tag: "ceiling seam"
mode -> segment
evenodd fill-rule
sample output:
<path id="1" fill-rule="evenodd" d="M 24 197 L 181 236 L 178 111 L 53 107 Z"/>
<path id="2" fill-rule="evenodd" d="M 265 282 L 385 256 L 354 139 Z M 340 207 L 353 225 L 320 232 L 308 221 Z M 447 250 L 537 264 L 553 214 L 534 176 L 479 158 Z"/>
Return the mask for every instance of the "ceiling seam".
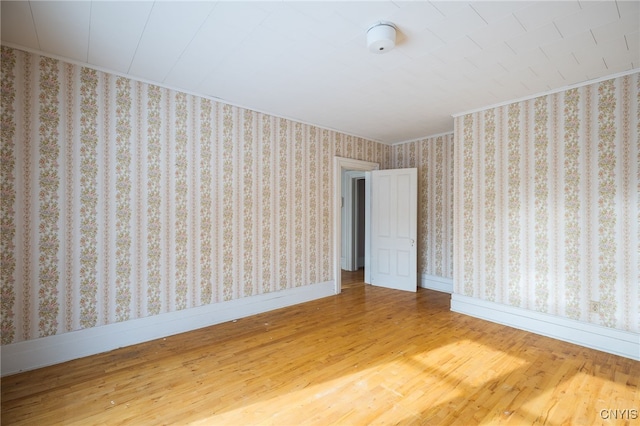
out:
<path id="1" fill-rule="evenodd" d="M 33 13 L 32 5 L 31 1 L 29 1 L 29 5 L 32 22 L 34 27 L 34 31 L 36 36 L 36 38 L 38 45 L 38 49 L 42 50 L 40 43 L 37 26 L 36 27 L 35 19 Z"/>
<path id="2" fill-rule="evenodd" d="M 566 79 L 563 74 L 562 74 L 560 70 L 556 70 L 559 75 L 560 75 L 563 80 L 567 80 Z"/>
<path id="3" fill-rule="evenodd" d="M 489 24 L 479 12 L 474 8 L 472 4 L 469 4 L 469 7 L 484 21 L 486 25 L 490 25 Z"/>
<path id="4" fill-rule="evenodd" d="M 480 50 L 484 50 L 482 46 L 477 42 L 469 35 L 465 36 L 476 45 Z"/>
<path id="5" fill-rule="evenodd" d="M 429 3 L 430 3 L 432 7 L 438 11 L 442 16 L 442 17 L 446 18 L 446 16 L 434 3 L 430 1 Z"/>
<path id="6" fill-rule="evenodd" d="M 91 27 L 92 17 L 93 5 L 93 1 L 90 2 L 89 20 L 88 37 L 87 36 L 88 42 L 87 40 L 86 56 L 85 60 L 88 64 L 89 60 L 89 54 L 91 43 Z"/>
<path id="7" fill-rule="evenodd" d="M 518 23 L 522 28 L 525 32 L 529 31 L 527 29 L 518 18 L 515 14 L 516 13 L 511 13 L 511 14 Z"/>
<path id="8" fill-rule="evenodd" d="M 163 83 L 171 73 L 182 57 L 193 41 L 199 33 L 208 20 L 211 15 L 217 7 L 217 3 L 210 11 L 206 17 L 198 28 L 194 33 L 191 39 L 187 44 L 178 57 L 174 63 L 170 68 L 162 79 Z"/>
<path id="9" fill-rule="evenodd" d="M 558 27 L 555 21 L 552 22 L 555 28 L 558 32 L 560 34 L 561 38 L 565 39 L 564 35 L 562 33 Z"/>
<path id="10" fill-rule="evenodd" d="M 511 46 L 507 41 L 504 41 L 504 44 L 512 51 L 514 55 L 518 55 L 518 54 Z"/>
<path id="11" fill-rule="evenodd" d="M 548 55 L 545 51 L 543 47 L 544 46 L 538 46 L 538 48 L 543 54 L 548 61 L 551 61 L 550 57 Z"/>
<path id="12" fill-rule="evenodd" d="M 142 39 L 144 35 L 151 16 L 153 12 L 156 2 L 154 1 L 152 6 L 147 17 L 146 21 L 137 43 L 129 65 L 127 69 L 127 74 L 129 74 L 134 61 Z"/>
<path id="13" fill-rule="evenodd" d="M 571 54 L 574 59 L 579 66 L 580 64 L 580 63 L 578 59 L 575 55 L 575 52 L 572 52 Z"/>

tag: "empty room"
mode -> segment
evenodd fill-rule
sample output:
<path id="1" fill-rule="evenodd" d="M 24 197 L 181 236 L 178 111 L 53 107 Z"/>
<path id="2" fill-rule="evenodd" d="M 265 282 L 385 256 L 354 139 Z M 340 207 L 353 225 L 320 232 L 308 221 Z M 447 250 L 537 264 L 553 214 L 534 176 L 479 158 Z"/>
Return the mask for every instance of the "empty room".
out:
<path id="1" fill-rule="evenodd" d="M 640 1 L 26 1 L 1 1 L 0 278 L 1 423 L 8 425 L 130 424 L 135 425 L 359 425 L 380 424 L 459 425 L 640 425 Z"/>

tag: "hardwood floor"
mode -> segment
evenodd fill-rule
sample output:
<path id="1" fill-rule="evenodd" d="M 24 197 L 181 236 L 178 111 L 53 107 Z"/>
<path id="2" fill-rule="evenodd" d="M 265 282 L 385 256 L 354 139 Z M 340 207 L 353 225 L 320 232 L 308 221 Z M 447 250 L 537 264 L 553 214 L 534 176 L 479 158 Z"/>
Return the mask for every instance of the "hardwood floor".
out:
<path id="1" fill-rule="evenodd" d="M 343 293 L 335 296 L 29 372 L 4 377 L 1 381 L 2 424 L 48 425 L 53 424 L 172 424 L 240 425 L 259 424 L 294 425 L 443 424 L 546 424 L 553 425 L 640 424 L 640 402 L 638 392 L 639 362 L 569 344 L 451 312 L 448 295 L 423 289 L 414 294 L 363 285 L 361 271 L 343 276 Z"/>

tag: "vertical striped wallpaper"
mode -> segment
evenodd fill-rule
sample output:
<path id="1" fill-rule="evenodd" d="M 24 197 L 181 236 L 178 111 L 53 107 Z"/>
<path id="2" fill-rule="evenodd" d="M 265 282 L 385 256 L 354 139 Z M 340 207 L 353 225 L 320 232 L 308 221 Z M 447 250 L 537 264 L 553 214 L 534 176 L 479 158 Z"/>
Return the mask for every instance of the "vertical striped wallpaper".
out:
<path id="1" fill-rule="evenodd" d="M 454 291 L 464 295 L 633 332 L 640 332 L 640 235 L 640 74 L 636 73 L 579 88 L 462 116 L 455 118 Z M 588 303 L 593 300 L 600 302 L 600 313 L 590 313 Z"/>
<path id="2" fill-rule="evenodd" d="M 401 144 L 394 146 L 392 151 L 394 168 L 418 168 L 418 273 L 428 275 L 449 278 L 453 278 L 453 177 L 454 139 L 453 134 L 450 134 Z"/>
<path id="3" fill-rule="evenodd" d="M 233 299 L 332 280 L 332 177 L 332 163 L 334 154 L 379 163 L 383 169 L 391 166 L 391 147 L 374 142 L 224 104 L 16 50 L 2 47 L 1 106 L 0 254 L 1 330 L 2 344 L 6 344 Z"/>

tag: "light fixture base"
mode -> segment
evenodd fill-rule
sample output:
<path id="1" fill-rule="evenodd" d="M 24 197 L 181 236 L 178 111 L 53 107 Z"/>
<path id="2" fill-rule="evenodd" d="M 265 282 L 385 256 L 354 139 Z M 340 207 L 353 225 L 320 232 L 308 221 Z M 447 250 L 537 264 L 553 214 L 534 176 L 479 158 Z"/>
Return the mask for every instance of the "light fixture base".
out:
<path id="1" fill-rule="evenodd" d="M 370 52 L 379 54 L 381 53 L 385 53 L 395 47 L 397 27 L 393 23 L 385 21 L 379 21 L 371 26 L 367 31 L 367 45 Z"/>

